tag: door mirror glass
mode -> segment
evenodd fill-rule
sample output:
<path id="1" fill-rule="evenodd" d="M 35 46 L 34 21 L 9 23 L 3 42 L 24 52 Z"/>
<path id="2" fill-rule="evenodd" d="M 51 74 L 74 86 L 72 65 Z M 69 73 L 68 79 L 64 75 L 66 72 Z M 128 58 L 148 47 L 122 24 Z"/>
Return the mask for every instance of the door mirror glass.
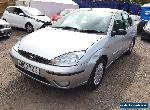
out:
<path id="1" fill-rule="evenodd" d="M 126 35 L 127 33 L 127 31 L 123 29 L 119 29 L 117 33 L 119 35 Z"/>

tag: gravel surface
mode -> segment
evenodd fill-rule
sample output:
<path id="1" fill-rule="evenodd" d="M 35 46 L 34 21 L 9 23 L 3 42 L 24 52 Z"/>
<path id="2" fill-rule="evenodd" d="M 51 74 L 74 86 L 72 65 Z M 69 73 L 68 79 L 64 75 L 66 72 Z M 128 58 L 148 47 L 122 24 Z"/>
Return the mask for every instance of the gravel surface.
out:
<path id="1" fill-rule="evenodd" d="M 150 48 L 150 42 L 142 41 L 138 37 L 136 40 L 136 44 L 132 54 L 128 56 L 124 55 L 121 57 L 107 69 L 103 79 L 102 83 L 98 89 L 94 91 L 89 91 L 82 87 L 74 88 L 76 89 L 65 90 L 48 87 L 22 75 L 16 70 L 10 58 L 9 53 L 9 49 L 16 43 L 18 39 L 27 34 L 24 30 L 13 29 L 13 35 L 8 39 L 0 38 L 0 110 L 120 110 L 119 105 L 120 102 L 148 102 L 150 107 Z M 145 110 L 150 110 L 150 109 Z"/>

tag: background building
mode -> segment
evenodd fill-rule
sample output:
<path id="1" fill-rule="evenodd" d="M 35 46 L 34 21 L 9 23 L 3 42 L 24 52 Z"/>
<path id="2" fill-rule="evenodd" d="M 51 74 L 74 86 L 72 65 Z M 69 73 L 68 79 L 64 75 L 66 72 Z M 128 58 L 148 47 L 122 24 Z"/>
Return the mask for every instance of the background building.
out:
<path id="1" fill-rule="evenodd" d="M 0 0 L 0 17 L 2 15 L 6 7 L 11 5 L 15 5 L 15 1 L 17 0 Z"/>

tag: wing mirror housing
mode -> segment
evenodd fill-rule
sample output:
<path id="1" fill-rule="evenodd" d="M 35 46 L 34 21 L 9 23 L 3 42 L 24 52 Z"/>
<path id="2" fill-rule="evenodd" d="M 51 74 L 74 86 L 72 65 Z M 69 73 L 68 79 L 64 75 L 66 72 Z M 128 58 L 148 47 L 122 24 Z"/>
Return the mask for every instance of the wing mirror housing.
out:
<path id="1" fill-rule="evenodd" d="M 117 33 L 119 35 L 126 35 L 127 33 L 127 31 L 123 29 L 119 29 Z"/>
<path id="2" fill-rule="evenodd" d="M 112 37 L 116 35 L 116 31 L 111 31 L 111 35 Z"/>
<path id="3" fill-rule="evenodd" d="M 113 31 L 111 32 L 111 36 L 120 35 L 126 35 L 127 33 L 127 31 L 123 29 L 118 29 L 117 31 Z"/>

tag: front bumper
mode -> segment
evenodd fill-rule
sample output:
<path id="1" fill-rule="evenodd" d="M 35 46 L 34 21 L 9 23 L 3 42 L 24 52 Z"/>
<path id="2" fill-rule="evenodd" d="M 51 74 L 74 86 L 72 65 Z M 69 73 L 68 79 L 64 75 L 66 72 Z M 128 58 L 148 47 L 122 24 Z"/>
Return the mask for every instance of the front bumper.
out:
<path id="1" fill-rule="evenodd" d="M 33 61 L 30 60 L 22 56 L 12 48 L 10 52 L 10 56 L 11 56 L 14 63 L 18 70 L 25 75 L 35 80 L 45 84 L 48 85 L 59 88 L 65 88 L 63 89 L 72 88 L 85 84 L 88 80 L 90 75 L 90 71 L 85 69 L 87 65 L 86 64 L 78 66 L 68 67 L 62 67 L 54 66 L 43 64 Z M 41 74 L 37 75 L 26 70 L 18 66 L 17 65 L 18 59 L 23 61 L 34 66 L 38 67 L 40 69 L 40 73 Z"/>
<path id="2" fill-rule="evenodd" d="M 11 27 L 7 28 L 0 29 L 0 37 L 10 37 L 11 33 Z"/>
<path id="3" fill-rule="evenodd" d="M 51 26 L 53 24 L 50 22 L 43 22 L 43 24 L 40 28 L 40 29 L 43 28 L 48 27 L 46 26 Z"/>

